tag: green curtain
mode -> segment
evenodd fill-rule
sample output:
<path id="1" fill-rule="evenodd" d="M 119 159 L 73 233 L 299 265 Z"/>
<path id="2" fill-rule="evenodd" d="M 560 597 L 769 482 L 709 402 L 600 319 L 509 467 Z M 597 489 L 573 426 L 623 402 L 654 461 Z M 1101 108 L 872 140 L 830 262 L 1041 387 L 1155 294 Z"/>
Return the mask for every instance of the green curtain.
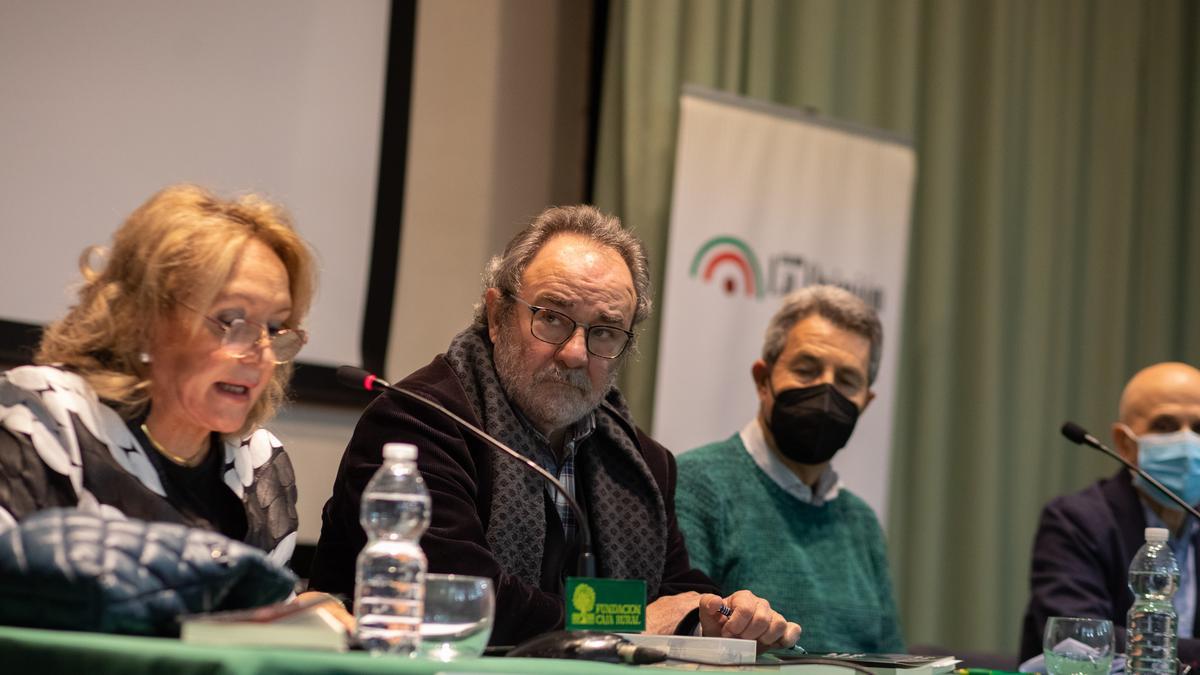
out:
<path id="1" fill-rule="evenodd" d="M 1200 363 L 1200 7 L 1194 0 L 1131 1 L 966 0 L 631 0 L 610 5 L 595 192 L 598 205 L 619 215 L 644 238 L 662 282 L 680 85 L 690 82 L 907 135 L 917 149 L 919 172 L 913 214 L 904 327 L 901 344 L 888 532 L 898 598 L 909 643 L 1015 652 L 1027 589 L 1029 552 L 1039 510 L 1046 500 L 1116 470 L 1107 460 L 1058 437 L 1060 422 L 1073 418 L 1107 439 L 1122 384 L 1139 367 L 1165 359 Z M 640 359 L 630 365 L 622 383 L 640 420 L 651 419 L 658 327 L 653 320 L 643 333 Z"/>

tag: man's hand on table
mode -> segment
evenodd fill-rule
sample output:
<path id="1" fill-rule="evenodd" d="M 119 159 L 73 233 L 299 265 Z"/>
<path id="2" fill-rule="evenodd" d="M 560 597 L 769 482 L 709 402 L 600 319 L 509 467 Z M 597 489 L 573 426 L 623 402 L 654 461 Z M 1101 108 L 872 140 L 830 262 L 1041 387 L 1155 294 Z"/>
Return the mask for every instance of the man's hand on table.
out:
<path id="1" fill-rule="evenodd" d="M 743 589 L 725 598 L 716 595 L 691 592 L 661 597 L 647 605 L 646 618 L 646 632 L 656 634 L 672 634 L 679 623 L 688 612 L 699 607 L 700 624 L 703 636 L 736 638 L 756 640 L 759 653 L 770 649 L 791 647 L 796 643 L 802 630 L 798 624 L 788 621 L 780 614 L 771 609 L 767 601 Z M 732 610 L 728 617 L 721 613 L 722 604 Z"/>
<path id="2" fill-rule="evenodd" d="M 687 592 L 680 594 L 660 597 L 647 605 L 646 612 L 646 632 L 652 634 L 670 635 L 674 633 L 678 625 L 688 613 L 697 608 L 701 595 L 696 592 Z"/>
<path id="3" fill-rule="evenodd" d="M 711 594 L 701 595 L 699 599 L 701 633 L 706 636 L 748 639 L 756 640 L 759 653 L 771 649 L 791 647 L 798 641 L 802 628 L 796 623 L 787 621 L 781 614 L 773 610 L 767 601 L 746 590 L 741 590 L 725 598 Z M 722 604 L 733 611 L 727 616 L 721 612 Z"/>

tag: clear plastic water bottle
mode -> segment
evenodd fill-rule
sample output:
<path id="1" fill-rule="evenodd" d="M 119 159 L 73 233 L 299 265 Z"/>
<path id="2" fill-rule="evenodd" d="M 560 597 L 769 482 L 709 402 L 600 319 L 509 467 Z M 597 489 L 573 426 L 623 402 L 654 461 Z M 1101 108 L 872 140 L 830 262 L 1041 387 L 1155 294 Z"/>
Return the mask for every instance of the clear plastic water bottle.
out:
<path id="1" fill-rule="evenodd" d="M 1129 570 L 1129 587 L 1136 596 L 1127 616 L 1126 672 L 1176 675 L 1177 669 L 1176 652 L 1177 614 L 1171 599 L 1179 584 L 1179 566 L 1167 542 L 1168 530 L 1161 528 L 1145 528 L 1145 543 L 1134 557 Z"/>
<path id="2" fill-rule="evenodd" d="M 385 653 L 411 655 L 420 644 L 420 627 L 423 614 L 426 559 L 418 541 L 430 523 L 430 498 L 416 464 L 417 448 L 411 444 L 389 443 L 383 447 L 383 464 L 366 486 L 361 502 L 361 523 L 369 539 L 357 559 L 354 608 L 357 621 L 357 636 L 362 646 L 374 654 Z"/>

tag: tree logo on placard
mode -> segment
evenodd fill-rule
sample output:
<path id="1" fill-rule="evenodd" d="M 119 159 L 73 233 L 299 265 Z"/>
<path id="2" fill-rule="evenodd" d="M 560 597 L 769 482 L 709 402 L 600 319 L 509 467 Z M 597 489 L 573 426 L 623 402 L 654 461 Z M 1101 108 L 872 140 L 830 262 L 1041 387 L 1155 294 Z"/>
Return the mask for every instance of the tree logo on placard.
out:
<path id="1" fill-rule="evenodd" d="M 576 586 L 572 596 L 572 604 L 577 611 L 584 614 L 590 613 L 594 609 L 596 598 L 596 592 L 591 586 L 585 583 L 581 583 Z"/>
<path id="2" fill-rule="evenodd" d="M 757 257 L 747 244 L 740 239 L 730 236 L 718 236 L 710 239 L 701 246 L 693 258 L 690 268 L 690 277 L 699 277 L 707 283 L 717 282 L 727 295 L 741 295 L 762 298 L 764 293 L 762 274 Z"/>

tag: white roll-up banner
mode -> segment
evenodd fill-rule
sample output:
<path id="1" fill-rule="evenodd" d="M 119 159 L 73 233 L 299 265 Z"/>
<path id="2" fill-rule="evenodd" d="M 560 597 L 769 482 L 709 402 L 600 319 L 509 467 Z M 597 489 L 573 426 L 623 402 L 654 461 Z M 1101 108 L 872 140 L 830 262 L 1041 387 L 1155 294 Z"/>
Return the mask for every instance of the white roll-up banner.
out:
<path id="1" fill-rule="evenodd" d="M 677 453 L 731 436 L 757 415 L 759 404 L 750 368 L 761 355 L 766 326 L 788 292 L 813 283 L 835 284 L 856 293 L 878 311 L 884 329 L 884 348 L 873 401 L 860 418 L 850 443 L 832 461 L 845 487 L 864 499 L 885 520 L 889 479 L 894 400 L 916 157 L 910 143 L 885 133 L 834 122 L 806 112 L 689 87 L 682 97 L 662 304 L 662 320 L 653 426 L 654 436 Z"/>

